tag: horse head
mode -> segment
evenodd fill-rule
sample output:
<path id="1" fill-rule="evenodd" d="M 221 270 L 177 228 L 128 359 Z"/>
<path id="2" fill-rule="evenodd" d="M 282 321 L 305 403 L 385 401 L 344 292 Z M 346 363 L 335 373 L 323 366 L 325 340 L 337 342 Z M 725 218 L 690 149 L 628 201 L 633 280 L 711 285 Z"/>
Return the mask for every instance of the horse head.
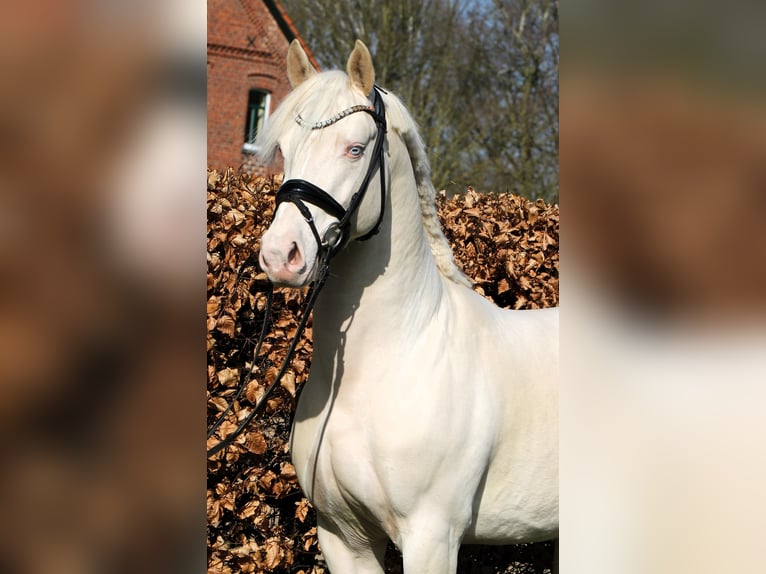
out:
<path id="1" fill-rule="evenodd" d="M 293 40 L 287 53 L 288 76 L 294 89 L 274 114 L 261 140 L 265 148 L 279 148 L 284 158 L 284 183 L 278 192 L 274 218 L 262 239 L 259 261 L 262 268 L 274 283 L 296 287 L 306 286 L 316 278 L 320 266 L 345 245 L 348 240 L 368 236 L 376 231 L 381 222 L 386 168 L 384 164 L 385 114 L 381 97 L 374 85 L 374 69 L 369 49 L 359 40 L 347 61 L 347 73 L 334 71 L 317 74 L 299 42 Z"/>

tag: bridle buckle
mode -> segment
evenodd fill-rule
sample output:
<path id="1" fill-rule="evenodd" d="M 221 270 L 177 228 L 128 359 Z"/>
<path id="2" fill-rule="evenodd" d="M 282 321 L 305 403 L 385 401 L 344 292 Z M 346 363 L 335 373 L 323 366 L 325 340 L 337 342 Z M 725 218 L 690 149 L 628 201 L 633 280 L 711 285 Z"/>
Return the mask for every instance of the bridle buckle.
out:
<path id="1" fill-rule="evenodd" d="M 324 233 L 323 239 L 321 244 L 322 248 L 334 253 L 342 244 L 343 238 L 343 230 L 338 222 L 334 222 L 329 225 Z"/>

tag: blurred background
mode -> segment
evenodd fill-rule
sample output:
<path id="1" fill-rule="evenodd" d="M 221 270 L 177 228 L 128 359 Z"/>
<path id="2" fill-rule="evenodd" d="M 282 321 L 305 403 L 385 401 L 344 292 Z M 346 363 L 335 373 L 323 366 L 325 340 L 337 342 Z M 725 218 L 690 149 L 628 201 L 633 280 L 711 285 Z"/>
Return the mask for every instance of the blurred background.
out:
<path id="1" fill-rule="evenodd" d="M 4 453 L 0 482 L 3 536 L 0 542 L 0 570 L 7 572 L 190 572 L 204 565 L 204 483 L 205 117 L 205 6 L 203 2 L 34 1 L 4 3 L 0 34 L 0 250 L 2 273 L 0 324 L 0 420 Z"/>
<path id="2" fill-rule="evenodd" d="M 764 317 L 766 306 L 766 113 L 764 103 L 766 43 L 758 30 L 765 17 L 763 2 L 612 2 L 575 0 L 561 5 L 560 119 L 562 368 L 561 431 L 561 562 L 565 571 L 580 573 L 656 573 L 740 571 L 757 568 L 766 507 L 762 487 L 766 473 L 764 408 L 766 404 L 766 343 Z"/>

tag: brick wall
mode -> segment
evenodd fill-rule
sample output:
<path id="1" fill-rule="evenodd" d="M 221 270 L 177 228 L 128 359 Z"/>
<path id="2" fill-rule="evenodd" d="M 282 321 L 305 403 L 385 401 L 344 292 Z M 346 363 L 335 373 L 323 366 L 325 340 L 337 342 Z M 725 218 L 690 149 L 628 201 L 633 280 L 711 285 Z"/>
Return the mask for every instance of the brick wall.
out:
<path id="1" fill-rule="evenodd" d="M 208 0 L 207 120 L 208 138 L 208 166 L 217 169 L 238 168 L 244 164 L 248 172 L 253 170 L 252 156 L 242 152 L 249 90 L 254 88 L 271 93 L 270 114 L 275 109 L 290 90 L 285 67 L 285 59 L 289 43 L 274 17 L 263 0 Z"/>

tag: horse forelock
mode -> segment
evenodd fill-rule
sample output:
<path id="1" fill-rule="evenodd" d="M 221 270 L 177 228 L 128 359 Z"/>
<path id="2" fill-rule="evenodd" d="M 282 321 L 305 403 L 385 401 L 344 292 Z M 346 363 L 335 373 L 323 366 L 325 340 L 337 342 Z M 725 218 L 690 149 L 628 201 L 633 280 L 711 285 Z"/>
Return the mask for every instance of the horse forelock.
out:
<path id="1" fill-rule="evenodd" d="M 260 159 L 267 163 L 271 161 L 279 145 L 279 140 L 290 134 L 309 134 L 311 129 L 296 122 L 296 116 L 300 114 L 307 124 L 328 119 L 350 106 L 364 102 L 360 93 L 351 87 L 348 76 L 343 71 L 329 71 L 316 74 L 301 84 L 288 95 L 276 111 L 270 116 L 256 142 Z M 436 207 L 436 194 L 432 183 L 430 166 L 425 147 L 416 123 L 399 98 L 389 92 L 383 92 L 383 99 L 385 104 L 388 129 L 401 137 L 407 149 L 414 174 L 423 223 L 431 250 L 440 272 L 451 281 L 469 286 L 471 282 L 456 265 L 451 247 L 442 230 Z"/>

